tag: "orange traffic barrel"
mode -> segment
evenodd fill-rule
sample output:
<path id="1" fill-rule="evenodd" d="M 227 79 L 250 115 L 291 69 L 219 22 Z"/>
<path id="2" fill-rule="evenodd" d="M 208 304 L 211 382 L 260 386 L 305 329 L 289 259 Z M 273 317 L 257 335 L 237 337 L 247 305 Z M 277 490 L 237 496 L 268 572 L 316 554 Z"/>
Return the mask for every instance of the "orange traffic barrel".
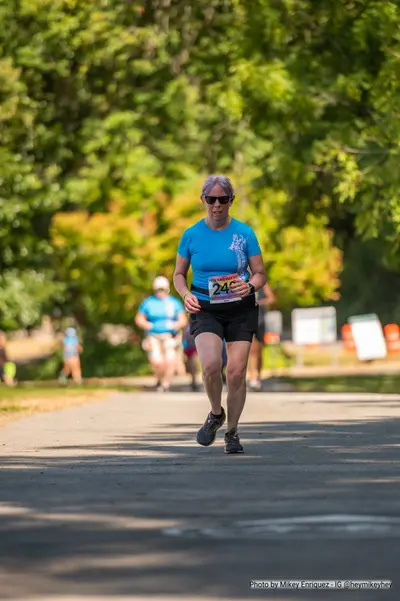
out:
<path id="1" fill-rule="evenodd" d="M 400 352 L 400 329 L 398 325 L 393 323 L 385 325 L 383 329 L 387 347 L 388 353 L 396 353 Z"/>
<path id="2" fill-rule="evenodd" d="M 264 336 L 264 340 L 265 344 L 278 344 L 280 341 L 280 335 L 276 333 L 272 332 L 266 332 Z"/>
<path id="3" fill-rule="evenodd" d="M 389 324 L 385 325 L 383 329 L 385 338 L 388 341 L 395 341 L 400 339 L 400 329 L 398 325 L 391 323 L 393 324 Z"/>
<path id="4" fill-rule="evenodd" d="M 346 324 L 342 326 L 341 331 L 341 335 L 344 346 L 345 349 L 351 351 L 355 350 L 355 345 L 354 341 L 350 324 Z"/>

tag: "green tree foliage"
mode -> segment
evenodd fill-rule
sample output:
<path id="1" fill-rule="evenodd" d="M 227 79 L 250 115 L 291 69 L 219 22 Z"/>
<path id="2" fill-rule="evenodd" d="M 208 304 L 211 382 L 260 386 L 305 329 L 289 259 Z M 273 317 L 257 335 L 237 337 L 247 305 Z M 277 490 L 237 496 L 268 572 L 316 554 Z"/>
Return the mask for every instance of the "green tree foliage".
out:
<path id="1" fill-rule="evenodd" d="M 373 236 L 382 252 L 375 268 L 398 269 L 398 231 L 400 224 L 397 159 L 399 131 L 398 104 L 398 34 L 400 22 L 398 2 L 375 0 L 195 0 L 98 0 L 9 0 L 0 5 L 0 269 L 21 281 L 43 278 L 48 291 L 46 302 L 56 301 L 64 285 L 64 307 L 88 323 L 127 320 L 156 273 L 172 274 L 176 245 L 183 228 L 201 215 L 198 193 L 201 173 L 230 172 L 239 192 L 234 214 L 254 225 L 265 252 L 272 285 L 279 286 L 283 307 L 335 300 L 342 260 L 335 243 L 346 251 L 352 237 Z M 26 318 L 11 309 L 13 294 L 3 294 L 0 322 L 26 323 Z M 43 307 L 40 285 L 31 287 L 35 307 Z M 28 318 L 38 319 L 40 308 Z"/>
<path id="2" fill-rule="evenodd" d="M 66 284 L 66 302 L 75 312 L 79 320 L 84 324 L 93 326 L 104 321 L 118 323 L 132 323 L 135 307 L 148 290 L 150 277 L 154 277 L 166 262 L 171 260 L 171 249 L 163 249 L 160 245 L 156 218 L 155 214 L 148 213 L 141 218 L 112 211 L 108 213 L 100 213 L 90 214 L 86 212 L 59 213 L 53 220 L 53 241 L 57 251 L 58 273 Z"/>
<path id="3" fill-rule="evenodd" d="M 342 267 L 342 252 L 333 244 L 333 231 L 327 227 L 327 218 L 308 215 L 307 221 L 302 227 L 285 225 L 284 215 L 287 210 L 290 199 L 286 192 L 269 188 L 249 189 L 243 179 L 238 187 L 242 195 L 233 213 L 253 226 L 261 246 L 270 284 L 275 292 L 279 309 L 288 310 L 296 306 L 311 306 L 327 301 L 335 301 L 339 299 L 340 282 L 339 277 Z"/>
<path id="4" fill-rule="evenodd" d="M 64 289 L 64 284 L 50 281 L 46 273 L 40 273 L 30 270 L 24 270 L 20 272 L 16 270 L 6 270 L 0 276 L 0 311 L 2 327 L 8 330 L 12 330 L 22 327 L 28 327 L 39 322 L 43 314 L 47 311 L 51 311 L 53 300 L 61 300 Z"/>
<path id="5" fill-rule="evenodd" d="M 116 204 L 110 212 L 90 215 L 86 212 L 60 213 L 53 220 L 53 242 L 57 249 L 58 273 L 67 285 L 69 300 L 84 322 L 94 324 L 104 321 L 132 323 L 133 312 L 142 298 L 149 293 L 151 281 L 160 272 L 172 279 L 177 246 L 184 229 L 203 217 L 205 212 L 199 198 L 202 180 L 196 179 L 164 204 L 162 225 L 157 218 L 157 212 L 148 212 L 142 216 L 124 215 Z M 284 193 L 278 194 L 265 190 L 250 194 L 253 202 L 246 204 L 247 192 L 243 187 L 243 195 L 234 206 L 233 214 L 244 219 L 254 227 L 262 247 L 270 282 L 278 296 L 280 309 L 289 309 L 296 304 L 309 305 L 338 298 L 338 275 L 341 269 L 341 252 L 332 244 L 332 234 L 321 219 L 310 218 L 305 228 L 289 227 L 279 230 L 279 217 L 288 199 Z"/>
<path id="6" fill-rule="evenodd" d="M 253 3 L 240 2 L 243 19 L 243 38 L 247 56 L 242 58 L 242 68 L 236 70 L 235 77 L 239 80 L 252 130 L 271 144 L 265 157 L 264 176 L 289 193 L 291 200 L 288 220 L 304 223 L 309 211 L 327 213 L 333 221 L 348 213 L 354 216 L 356 232 L 367 236 L 398 239 L 399 217 L 398 145 L 400 121 L 398 108 L 399 78 L 398 52 L 399 46 L 400 7 L 398 1 L 361 0 L 332 2 L 328 0 L 284 0 L 280 2 L 257 0 Z"/>

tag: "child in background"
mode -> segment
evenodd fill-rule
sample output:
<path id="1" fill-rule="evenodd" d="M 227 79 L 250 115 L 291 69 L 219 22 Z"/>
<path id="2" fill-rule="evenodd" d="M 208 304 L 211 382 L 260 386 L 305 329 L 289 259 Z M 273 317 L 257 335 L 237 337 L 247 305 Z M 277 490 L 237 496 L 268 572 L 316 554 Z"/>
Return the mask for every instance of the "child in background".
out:
<path id="1" fill-rule="evenodd" d="M 65 332 L 62 344 L 63 346 L 63 355 L 64 365 L 59 377 L 59 382 L 65 385 L 70 374 L 75 384 L 82 384 L 81 368 L 80 357 L 79 356 L 83 349 L 79 341 L 77 334 L 76 329 L 72 327 L 68 327 Z"/>

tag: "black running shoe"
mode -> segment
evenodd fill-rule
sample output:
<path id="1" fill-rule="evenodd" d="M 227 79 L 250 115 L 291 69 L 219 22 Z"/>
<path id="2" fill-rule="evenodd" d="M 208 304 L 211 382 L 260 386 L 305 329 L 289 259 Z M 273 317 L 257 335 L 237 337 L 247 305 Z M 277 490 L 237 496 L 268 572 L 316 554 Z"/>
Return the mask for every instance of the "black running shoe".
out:
<path id="1" fill-rule="evenodd" d="M 221 407 L 221 416 L 219 417 L 214 416 L 210 411 L 203 426 L 198 431 L 196 439 L 199 444 L 203 446 L 207 446 L 211 445 L 214 441 L 216 436 L 217 430 L 224 424 L 226 417 L 225 411 Z"/>
<path id="2" fill-rule="evenodd" d="M 225 434 L 225 453 L 229 454 L 238 453 L 244 453 L 243 447 L 240 442 L 240 439 L 236 428 L 233 428 Z"/>

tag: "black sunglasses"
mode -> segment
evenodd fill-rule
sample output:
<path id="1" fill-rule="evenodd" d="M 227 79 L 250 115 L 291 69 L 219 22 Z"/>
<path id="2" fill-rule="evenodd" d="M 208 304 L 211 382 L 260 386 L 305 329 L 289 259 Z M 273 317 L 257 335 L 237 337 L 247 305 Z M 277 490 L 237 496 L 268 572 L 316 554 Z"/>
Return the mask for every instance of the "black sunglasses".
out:
<path id="1" fill-rule="evenodd" d="M 218 200 L 220 204 L 226 204 L 231 200 L 231 196 L 227 195 L 223 195 L 225 196 L 206 196 L 204 197 L 207 204 L 211 205 L 215 203 Z"/>

